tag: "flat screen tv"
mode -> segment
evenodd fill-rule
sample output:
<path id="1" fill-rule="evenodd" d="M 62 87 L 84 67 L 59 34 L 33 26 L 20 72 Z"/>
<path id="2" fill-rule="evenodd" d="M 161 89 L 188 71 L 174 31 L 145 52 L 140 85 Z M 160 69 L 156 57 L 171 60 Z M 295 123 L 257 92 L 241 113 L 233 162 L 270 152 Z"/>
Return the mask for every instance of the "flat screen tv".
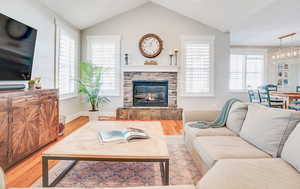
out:
<path id="1" fill-rule="evenodd" d="M 34 53 L 37 33 L 37 30 L 27 25 L 13 19 L 0 13 L 0 80 L 10 80 L 14 81 L 19 80 L 30 80 L 31 76 Z"/>

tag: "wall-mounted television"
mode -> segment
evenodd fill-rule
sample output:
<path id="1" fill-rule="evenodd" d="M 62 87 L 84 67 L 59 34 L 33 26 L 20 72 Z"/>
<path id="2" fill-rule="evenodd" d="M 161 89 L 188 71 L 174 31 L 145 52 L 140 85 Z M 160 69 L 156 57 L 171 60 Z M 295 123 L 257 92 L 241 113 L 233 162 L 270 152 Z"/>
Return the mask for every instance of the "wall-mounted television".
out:
<path id="1" fill-rule="evenodd" d="M 37 34 L 37 30 L 29 26 L 11 18 L 0 13 L 0 80 L 4 81 L 29 80 L 31 79 L 32 67 L 35 48 L 36 38 Z"/>

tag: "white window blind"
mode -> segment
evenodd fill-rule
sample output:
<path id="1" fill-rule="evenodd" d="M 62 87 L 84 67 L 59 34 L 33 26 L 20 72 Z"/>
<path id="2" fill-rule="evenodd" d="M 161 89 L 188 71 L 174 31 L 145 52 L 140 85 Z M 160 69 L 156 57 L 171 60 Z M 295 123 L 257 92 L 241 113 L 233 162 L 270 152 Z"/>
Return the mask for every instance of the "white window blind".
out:
<path id="1" fill-rule="evenodd" d="M 262 54 L 257 54 L 254 53 L 250 54 L 231 54 L 230 69 L 230 82 L 229 84 L 230 90 L 246 90 L 249 88 L 256 88 L 261 85 L 263 84 L 264 78 L 264 72 L 265 56 Z"/>
<path id="2" fill-rule="evenodd" d="M 58 84 L 60 96 L 64 96 L 75 95 L 75 72 L 76 68 L 75 59 L 75 40 L 62 30 L 60 30 L 59 35 L 59 39 L 58 60 Z"/>
<path id="3" fill-rule="evenodd" d="M 185 38 L 183 41 L 183 51 L 184 77 L 184 95 L 189 96 L 213 95 L 213 39 L 209 39 L 205 40 L 201 39 Z"/>
<path id="4" fill-rule="evenodd" d="M 120 36 L 89 36 L 88 39 L 88 58 L 91 62 L 93 64 L 104 68 L 104 72 L 101 79 L 101 91 L 103 95 L 115 96 L 119 95 L 120 89 L 120 84 L 119 86 L 120 80 Z"/>

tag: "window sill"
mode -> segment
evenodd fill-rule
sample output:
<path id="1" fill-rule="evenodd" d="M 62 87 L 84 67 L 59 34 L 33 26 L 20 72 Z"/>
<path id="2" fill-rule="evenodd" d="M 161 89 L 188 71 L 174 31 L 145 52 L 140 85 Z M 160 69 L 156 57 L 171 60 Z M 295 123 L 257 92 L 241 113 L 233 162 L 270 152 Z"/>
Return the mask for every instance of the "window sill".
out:
<path id="1" fill-rule="evenodd" d="M 67 94 L 65 95 L 61 95 L 59 98 L 59 100 L 64 101 L 62 100 L 67 100 L 75 98 L 79 97 L 78 96 L 77 94 Z"/>
<path id="2" fill-rule="evenodd" d="M 227 92 L 232 93 L 248 93 L 248 91 L 246 90 L 230 90 Z"/>
<path id="3" fill-rule="evenodd" d="M 207 93 L 209 94 L 185 94 L 181 96 L 184 98 L 214 98 L 215 96 L 215 94 Z"/>
<path id="4" fill-rule="evenodd" d="M 121 97 L 121 95 L 119 94 L 101 94 L 101 96 L 110 97 Z"/>

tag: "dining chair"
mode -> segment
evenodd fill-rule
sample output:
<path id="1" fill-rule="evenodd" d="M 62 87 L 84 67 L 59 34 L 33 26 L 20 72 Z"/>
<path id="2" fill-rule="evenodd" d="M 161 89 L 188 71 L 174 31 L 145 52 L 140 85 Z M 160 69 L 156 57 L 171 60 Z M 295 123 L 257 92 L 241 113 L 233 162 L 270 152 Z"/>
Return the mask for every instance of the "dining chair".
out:
<path id="1" fill-rule="evenodd" d="M 300 101 L 297 101 L 297 100 L 293 102 L 287 107 L 290 109 L 297 110 L 295 111 L 300 111 Z M 297 86 L 296 88 L 296 92 L 298 92 L 299 94 L 300 90 L 300 86 Z"/>
<path id="2" fill-rule="evenodd" d="M 261 104 L 269 107 L 278 108 L 283 108 L 284 106 L 284 101 L 281 99 L 273 98 L 271 99 L 270 95 L 270 91 L 269 91 L 267 86 L 260 86 L 262 87 L 258 87 L 258 92 L 261 100 Z"/>
<path id="3" fill-rule="evenodd" d="M 265 86 L 269 93 L 270 97 L 271 104 L 272 102 L 277 103 L 284 103 L 284 99 L 282 97 L 274 96 L 273 96 L 271 92 L 275 91 L 276 93 L 278 90 L 278 86 L 276 85 L 270 84 Z"/>
<path id="4" fill-rule="evenodd" d="M 269 84 L 265 86 L 268 90 L 269 91 L 277 91 L 278 89 L 277 85 Z"/>
<path id="5" fill-rule="evenodd" d="M 250 103 L 255 103 L 260 104 L 261 102 L 261 101 L 258 90 L 256 89 L 257 90 L 253 89 L 248 89 L 248 94 Z"/>

